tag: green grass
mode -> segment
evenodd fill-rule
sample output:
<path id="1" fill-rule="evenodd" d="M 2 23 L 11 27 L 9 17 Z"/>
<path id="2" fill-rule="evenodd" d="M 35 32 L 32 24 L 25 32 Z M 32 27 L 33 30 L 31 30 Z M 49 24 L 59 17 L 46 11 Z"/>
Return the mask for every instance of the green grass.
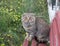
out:
<path id="1" fill-rule="evenodd" d="M 26 33 L 23 28 L 22 26 L 21 19 L 21 15 L 26 12 L 31 12 L 36 13 L 37 16 L 42 16 L 43 19 L 46 20 L 47 23 L 49 23 L 48 15 L 47 6 L 46 0 L 0 0 L 0 46 L 22 46 L 23 41 L 25 37 L 25 33 Z"/>

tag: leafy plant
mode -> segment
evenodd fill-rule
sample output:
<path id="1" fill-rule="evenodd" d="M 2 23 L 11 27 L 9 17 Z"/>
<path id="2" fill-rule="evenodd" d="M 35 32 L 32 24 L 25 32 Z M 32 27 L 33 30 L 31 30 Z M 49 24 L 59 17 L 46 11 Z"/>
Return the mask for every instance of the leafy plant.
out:
<path id="1" fill-rule="evenodd" d="M 35 13 L 39 16 L 43 16 L 43 17 L 48 23 L 48 16 L 47 12 L 48 14 L 47 9 L 47 5 L 46 0 L 0 0 L 0 46 L 22 46 L 23 41 L 25 36 L 25 32 L 22 26 L 21 19 L 21 15 L 25 12 L 31 12 Z"/>

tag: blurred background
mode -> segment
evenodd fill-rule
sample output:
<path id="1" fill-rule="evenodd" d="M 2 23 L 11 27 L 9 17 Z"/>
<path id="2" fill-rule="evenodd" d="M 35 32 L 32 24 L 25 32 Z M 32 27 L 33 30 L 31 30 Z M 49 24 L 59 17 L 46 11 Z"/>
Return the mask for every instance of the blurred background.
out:
<path id="1" fill-rule="evenodd" d="M 26 32 L 24 30 L 22 26 L 21 19 L 21 15 L 26 12 L 29 12 L 36 13 L 37 16 L 42 16 L 43 19 L 44 17 L 44 21 L 45 19 L 48 24 L 49 22 L 48 16 L 48 12 L 47 9 L 48 11 L 47 6 L 47 1 L 45 0 L 0 0 L 0 46 L 22 46 L 23 40 L 24 42 L 25 34 Z"/>

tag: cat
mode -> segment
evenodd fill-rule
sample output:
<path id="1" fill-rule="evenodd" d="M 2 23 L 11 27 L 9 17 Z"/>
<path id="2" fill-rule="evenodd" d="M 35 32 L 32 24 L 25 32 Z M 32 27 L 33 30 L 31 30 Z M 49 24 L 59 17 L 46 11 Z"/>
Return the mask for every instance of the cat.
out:
<path id="1" fill-rule="evenodd" d="M 38 42 L 43 41 L 41 42 L 46 41 L 47 41 L 49 36 L 49 25 L 46 23 L 48 22 L 46 22 L 41 18 L 37 16 L 33 13 L 24 13 L 21 18 L 22 23 L 23 27 L 28 34 L 28 37 L 30 40 L 34 38 L 35 36 Z"/>

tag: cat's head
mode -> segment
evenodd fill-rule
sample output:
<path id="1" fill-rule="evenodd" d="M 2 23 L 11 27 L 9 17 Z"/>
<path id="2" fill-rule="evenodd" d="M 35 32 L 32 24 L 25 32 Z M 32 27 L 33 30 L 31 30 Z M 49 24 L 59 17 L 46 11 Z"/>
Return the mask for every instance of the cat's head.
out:
<path id="1" fill-rule="evenodd" d="M 35 23 L 35 14 L 33 13 L 24 13 L 21 18 L 23 26 L 28 29 L 33 27 L 33 26 Z"/>

